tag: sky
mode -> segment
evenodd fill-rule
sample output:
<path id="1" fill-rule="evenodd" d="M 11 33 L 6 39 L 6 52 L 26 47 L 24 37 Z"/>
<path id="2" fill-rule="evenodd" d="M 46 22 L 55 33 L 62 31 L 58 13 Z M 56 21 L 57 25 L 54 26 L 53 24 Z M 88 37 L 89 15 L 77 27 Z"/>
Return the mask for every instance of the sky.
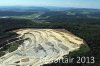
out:
<path id="1" fill-rule="evenodd" d="M 72 7 L 85 8 L 99 8 L 100 10 L 100 0 L 0 0 L 0 6 L 52 6 L 65 7 Z"/>

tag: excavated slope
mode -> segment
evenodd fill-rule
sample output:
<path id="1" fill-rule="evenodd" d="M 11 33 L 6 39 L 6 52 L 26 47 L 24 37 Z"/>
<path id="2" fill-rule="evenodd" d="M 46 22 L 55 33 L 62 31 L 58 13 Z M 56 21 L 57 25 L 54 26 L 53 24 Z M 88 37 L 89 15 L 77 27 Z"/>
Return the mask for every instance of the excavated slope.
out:
<path id="1" fill-rule="evenodd" d="M 21 29 L 14 31 L 15 32 L 20 35 L 18 37 L 18 38 L 23 39 L 25 39 L 22 44 L 18 47 L 18 49 L 10 53 L 8 53 L 2 57 L 0 59 L 0 66 L 14 66 L 18 65 L 25 66 L 30 66 L 30 65 L 34 66 L 38 66 L 49 63 L 54 60 L 62 59 L 64 55 L 68 55 L 70 51 L 71 52 L 74 51 L 78 49 L 79 49 L 82 44 L 84 45 L 84 44 L 83 40 L 79 38 L 67 31 L 63 29 Z"/>

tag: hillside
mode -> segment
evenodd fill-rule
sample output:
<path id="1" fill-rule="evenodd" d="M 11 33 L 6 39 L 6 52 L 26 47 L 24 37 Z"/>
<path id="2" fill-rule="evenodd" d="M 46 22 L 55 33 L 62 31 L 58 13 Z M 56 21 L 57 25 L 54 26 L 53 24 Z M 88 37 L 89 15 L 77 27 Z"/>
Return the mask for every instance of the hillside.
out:
<path id="1" fill-rule="evenodd" d="M 65 55 L 67 55 L 71 52 L 75 52 L 73 51 L 79 50 L 84 46 L 86 46 L 86 47 L 83 48 L 86 50 L 82 50 L 80 51 L 81 53 L 84 52 L 84 53 L 88 51 L 87 49 L 89 49 L 86 44 L 85 44 L 83 40 L 79 38 L 67 31 L 63 29 L 21 29 L 13 31 L 16 32 L 19 36 L 18 35 L 18 40 L 17 40 L 10 42 L 8 40 L 8 45 L 7 43 L 4 47 L 3 46 L 0 50 L 2 50 L 6 47 L 8 46 L 10 47 L 6 50 L 2 52 L 9 52 L 7 53 L 3 56 L 1 56 L 0 61 L 0 66 L 5 66 L 9 65 L 8 66 L 12 65 L 14 66 L 18 65 L 27 66 L 25 65 L 39 66 L 44 64 L 51 63 L 51 61 L 55 61 L 58 60 L 63 59 L 64 54 Z M 16 50 L 13 50 L 14 49 Z"/>
<path id="2" fill-rule="evenodd" d="M 59 8 L 53 8 L 55 9 L 51 10 L 51 7 L 50 9 L 51 11 L 39 12 L 34 12 L 34 13 L 29 11 L 29 13 L 33 13 L 31 15 L 26 13 L 26 12 L 23 12 L 18 11 L 18 13 L 14 11 L 15 14 L 15 16 L 7 16 L 7 18 L 5 18 L 5 16 L 1 16 L 0 21 L 0 47 L 4 46 L 6 47 L 1 50 L 0 51 L 0 56 L 2 56 L 6 54 L 4 53 L 11 52 L 15 51 L 18 47 L 18 46 L 22 44 L 19 43 L 23 43 L 23 40 L 22 40 L 19 42 L 6 46 L 4 45 L 8 44 L 8 41 L 11 42 L 19 39 L 18 38 L 17 36 L 20 36 L 16 33 L 11 31 L 15 30 L 28 28 L 29 29 L 41 29 L 39 28 L 44 29 L 65 29 L 65 31 L 67 30 L 77 36 L 85 40 L 85 44 L 87 44 L 89 46 L 90 50 L 91 51 L 85 52 L 86 51 L 80 52 L 82 50 L 88 50 L 86 46 L 82 46 L 82 48 L 80 45 L 80 50 L 72 52 L 73 53 L 69 53 L 69 55 L 71 55 L 76 58 L 77 56 L 94 57 L 95 59 L 95 63 L 85 63 L 85 64 L 83 63 L 79 64 L 75 63 L 71 64 L 61 63 L 53 63 L 43 65 L 45 66 L 66 66 L 66 65 L 70 66 L 74 65 L 75 66 L 99 66 L 100 64 L 100 52 L 99 54 L 100 50 L 99 51 L 100 47 L 100 36 L 99 38 L 100 34 L 100 13 L 99 9 L 90 9 L 76 8 L 78 9 L 69 8 L 66 10 L 65 8 L 61 8 L 64 10 L 57 9 Z M 5 15 L 6 12 L 1 13 Z M 3 51 L 7 51 L 8 52 L 3 52 Z M 16 15 L 17 14 L 19 13 L 19 15 Z M 23 14 L 25 13 L 28 15 Z M 22 16 L 21 14 L 22 13 Z"/>

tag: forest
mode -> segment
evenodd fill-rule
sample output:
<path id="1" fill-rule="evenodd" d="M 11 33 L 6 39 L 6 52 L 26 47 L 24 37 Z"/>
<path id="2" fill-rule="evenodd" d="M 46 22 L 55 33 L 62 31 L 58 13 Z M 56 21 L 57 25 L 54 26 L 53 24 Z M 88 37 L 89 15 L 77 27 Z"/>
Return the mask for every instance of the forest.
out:
<path id="1" fill-rule="evenodd" d="M 89 18 L 85 19 L 83 18 L 73 19 L 75 18 L 71 19 L 73 18 L 70 19 L 66 22 L 51 22 L 47 23 L 43 22 L 44 23 L 38 23 L 31 20 L 26 19 L 22 19 L 6 18 L 1 18 L 0 21 L 0 46 L 2 46 L 1 43 L 1 41 L 7 40 L 3 38 L 7 38 L 17 34 L 10 32 L 8 31 L 10 31 L 21 28 L 34 28 L 32 29 L 37 28 L 45 28 L 60 29 L 65 29 L 80 37 L 84 39 L 90 48 L 90 51 L 84 55 L 83 53 L 83 56 L 94 56 L 95 58 L 95 63 L 93 64 L 68 64 L 69 66 L 73 66 L 71 65 L 78 66 L 99 66 L 100 64 L 100 19 L 87 19 Z M 55 64 L 43 65 L 46 66 L 66 66 L 67 64 L 62 64 L 62 63 L 60 64 Z"/>

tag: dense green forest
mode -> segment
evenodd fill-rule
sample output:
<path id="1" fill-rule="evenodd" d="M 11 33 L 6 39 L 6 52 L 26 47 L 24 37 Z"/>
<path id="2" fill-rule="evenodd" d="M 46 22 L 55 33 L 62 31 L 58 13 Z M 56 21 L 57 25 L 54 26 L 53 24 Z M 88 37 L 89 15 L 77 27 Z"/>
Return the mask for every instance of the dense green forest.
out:
<path id="1" fill-rule="evenodd" d="M 2 18 L 4 19 L 0 19 L 0 46 L 2 46 L 1 41 L 7 40 L 3 38 L 5 38 L 12 37 L 10 36 L 15 35 L 15 33 L 9 32 L 9 31 L 21 28 L 51 28 L 56 29 L 60 28 L 59 29 L 63 28 L 82 38 L 84 39 L 90 48 L 90 51 L 84 56 L 93 56 L 95 57 L 95 61 L 97 61 L 93 64 L 69 64 L 67 65 L 69 66 L 73 66 L 71 65 L 78 66 L 100 66 L 100 19 L 84 18 L 80 18 L 74 19 L 76 18 L 66 19 L 69 21 L 65 22 L 53 22 L 55 21 L 47 23 L 43 22 L 44 23 L 38 23 L 31 20 L 25 19 L 20 19 L 6 18 Z M 64 64 L 60 63 L 62 64 L 57 64 L 43 65 L 46 66 L 66 66 L 67 64 Z"/>

